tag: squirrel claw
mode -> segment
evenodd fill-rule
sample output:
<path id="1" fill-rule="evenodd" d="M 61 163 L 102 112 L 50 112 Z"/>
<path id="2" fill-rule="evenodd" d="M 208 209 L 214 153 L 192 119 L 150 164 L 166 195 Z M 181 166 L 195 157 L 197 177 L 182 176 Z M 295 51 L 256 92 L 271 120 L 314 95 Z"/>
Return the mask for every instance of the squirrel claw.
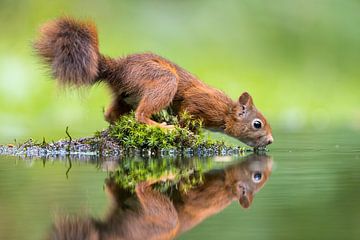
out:
<path id="1" fill-rule="evenodd" d="M 175 126 L 173 125 L 167 125 L 163 127 L 165 128 L 163 129 L 169 130 L 167 131 L 171 131 L 175 129 Z"/>
<path id="2" fill-rule="evenodd" d="M 176 129 L 175 128 L 175 126 L 173 125 L 167 125 L 167 123 L 165 122 L 161 122 L 163 123 L 159 124 L 159 127 L 163 129 L 170 130 Z"/>

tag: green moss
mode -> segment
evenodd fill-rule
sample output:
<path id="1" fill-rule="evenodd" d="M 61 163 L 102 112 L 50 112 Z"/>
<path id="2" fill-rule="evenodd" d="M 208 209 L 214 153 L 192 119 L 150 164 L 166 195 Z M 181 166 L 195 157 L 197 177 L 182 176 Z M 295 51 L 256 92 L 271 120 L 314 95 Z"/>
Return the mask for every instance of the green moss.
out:
<path id="1" fill-rule="evenodd" d="M 204 134 L 201 121 L 197 119 L 193 119 L 189 114 L 185 113 L 180 116 L 180 121 L 174 116 L 169 115 L 164 110 L 161 113 L 153 117 L 157 122 L 166 122 L 167 124 L 174 125 L 174 129 L 163 129 L 157 126 L 151 126 L 139 123 L 135 120 L 134 113 L 122 116 L 116 123 L 109 128 L 109 135 L 117 140 L 125 148 L 133 147 L 140 148 L 162 149 L 177 148 L 195 148 L 204 147 L 208 148 L 217 147 L 225 147 L 224 141 L 215 140 L 211 139 Z"/>
<path id="2" fill-rule="evenodd" d="M 180 154 L 184 154 L 204 156 L 211 155 L 229 155 L 241 153 L 253 150 L 225 145 L 224 141 L 212 139 L 204 133 L 201 121 L 193 118 L 187 113 L 182 114 L 179 119 L 175 116 L 168 114 L 165 110 L 152 117 L 153 119 L 160 123 L 164 122 L 175 127 L 171 129 L 164 129 L 157 126 L 151 126 L 137 122 L 133 112 L 127 115 L 122 116 L 115 124 L 111 125 L 106 130 L 94 132 L 94 136 L 76 139 L 72 139 L 67 127 L 65 132 L 67 139 L 47 144 L 44 138 L 42 143 L 36 142 L 31 139 L 17 146 L 7 148 L 2 152 L 11 152 L 11 154 L 31 156 L 43 156 L 47 157 L 50 155 L 65 154 L 69 155 L 74 154 L 88 153 L 96 154 L 100 156 L 114 156 L 131 154 L 131 150 L 136 150 L 135 153 L 143 153 L 143 155 L 156 155 L 161 154 L 161 156 L 168 154 L 174 156 Z"/>

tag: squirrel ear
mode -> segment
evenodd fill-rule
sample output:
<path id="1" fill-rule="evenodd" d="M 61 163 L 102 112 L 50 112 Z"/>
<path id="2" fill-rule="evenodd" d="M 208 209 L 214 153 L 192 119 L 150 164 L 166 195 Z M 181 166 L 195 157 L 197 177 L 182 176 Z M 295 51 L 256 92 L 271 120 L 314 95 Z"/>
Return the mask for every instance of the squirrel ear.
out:
<path id="1" fill-rule="evenodd" d="M 249 107 L 253 105 L 253 101 L 252 98 L 249 93 L 245 92 L 244 93 L 243 92 L 239 98 L 239 102 L 242 106 Z"/>

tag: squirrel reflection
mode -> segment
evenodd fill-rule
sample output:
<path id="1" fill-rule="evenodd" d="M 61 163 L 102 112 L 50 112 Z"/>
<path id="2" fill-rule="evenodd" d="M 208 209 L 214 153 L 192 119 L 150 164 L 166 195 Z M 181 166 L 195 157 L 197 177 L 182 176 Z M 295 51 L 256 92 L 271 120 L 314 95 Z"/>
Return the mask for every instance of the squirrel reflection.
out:
<path id="1" fill-rule="evenodd" d="M 237 199 L 242 207 L 247 208 L 251 205 L 255 193 L 260 190 L 270 176 L 272 169 L 272 161 L 269 156 L 252 154 L 246 157 L 244 161 L 233 164 L 223 169 L 211 171 L 204 173 L 204 180 L 203 184 L 196 186 L 185 193 L 175 189 L 170 189 L 168 193 L 161 193 L 153 188 L 154 184 L 165 179 L 152 180 L 141 182 L 136 185 L 135 194 L 121 188 L 111 179 L 106 179 L 106 189 L 111 199 L 111 204 L 108 215 L 102 220 L 92 218 L 64 217 L 57 219 L 54 224 L 48 239 L 64 240 L 76 239 L 105 240 L 130 239 L 172 239 L 184 232 L 189 230 L 208 217 L 219 212 Z"/>

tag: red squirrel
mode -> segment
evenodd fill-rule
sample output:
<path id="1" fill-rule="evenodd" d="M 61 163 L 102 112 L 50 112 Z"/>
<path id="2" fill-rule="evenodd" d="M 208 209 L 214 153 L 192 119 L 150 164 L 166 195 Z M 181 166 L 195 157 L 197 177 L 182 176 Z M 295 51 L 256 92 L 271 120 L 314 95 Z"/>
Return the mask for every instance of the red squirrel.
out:
<path id="1" fill-rule="evenodd" d="M 255 194 L 261 189 L 271 175 L 272 167 L 272 160 L 270 156 L 253 154 L 247 157 L 245 161 L 233 164 L 224 169 L 212 170 L 204 174 L 204 183 L 189 190 L 185 193 L 178 190 L 179 188 L 175 186 L 166 193 L 161 193 L 152 187 L 156 182 L 166 180 L 167 175 L 156 180 L 147 180 L 136 185 L 134 194 L 122 188 L 111 178 L 106 179 L 106 189 L 111 201 L 109 212 L 103 220 L 93 218 L 69 217 L 61 217 L 56 220 L 47 239 L 66 240 L 78 239 L 105 240 L 128 239 L 173 239 L 194 227 L 207 218 L 221 211 L 231 204 L 234 200 L 238 200 L 242 207 L 247 208 L 251 205 Z"/>
<path id="2" fill-rule="evenodd" d="M 105 113 L 105 119 L 112 124 L 122 115 L 135 110 L 136 121 L 165 128 L 172 127 L 155 122 L 151 118 L 152 114 L 156 113 L 169 106 L 176 115 L 186 111 L 194 117 L 202 120 L 205 128 L 226 133 L 252 147 L 263 147 L 273 142 L 272 131 L 270 125 L 262 114 L 256 108 L 250 95 L 246 92 L 241 94 L 238 101 L 234 101 L 224 93 L 205 84 L 184 69 L 172 62 L 162 57 L 152 53 L 131 54 L 127 56 L 118 58 L 110 58 L 99 53 L 97 32 L 95 24 L 90 21 L 80 21 L 65 16 L 46 23 L 41 27 L 39 37 L 34 43 L 34 47 L 37 53 L 51 68 L 53 76 L 63 85 L 85 86 L 104 81 L 111 89 L 113 96 L 112 102 Z"/>

